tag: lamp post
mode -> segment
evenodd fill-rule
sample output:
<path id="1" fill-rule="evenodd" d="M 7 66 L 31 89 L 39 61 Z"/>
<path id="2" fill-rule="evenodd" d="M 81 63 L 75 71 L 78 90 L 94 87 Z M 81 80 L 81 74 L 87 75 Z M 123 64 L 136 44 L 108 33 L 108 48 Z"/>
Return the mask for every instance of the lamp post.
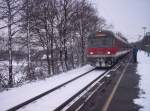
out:
<path id="1" fill-rule="evenodd" d="M 144 31 L 144 37 L 145 35 L 145 34 L 147 27 L 142 27 L 142 28 Z"/>

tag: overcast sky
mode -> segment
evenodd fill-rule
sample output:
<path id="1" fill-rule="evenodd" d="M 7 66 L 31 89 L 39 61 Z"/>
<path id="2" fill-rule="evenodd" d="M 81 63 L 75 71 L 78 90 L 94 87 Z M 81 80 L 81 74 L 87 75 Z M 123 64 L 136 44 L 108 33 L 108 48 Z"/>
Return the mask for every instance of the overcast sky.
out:
<path id="1" fill-rule="evenodd" d="M 150 31 L 150 0 L 90 0 L 95 4 L 93 5 L 97 8 L 98 12 L 99 15 L 104 17 L 107 21 L 109 24 L 113 24 L 114 25 L 114 29 L 115 31 L 119 31 L 123 33 L 130 42 L 136 41 L 141 38 L 139 36 L 139 35 L 143 35 L 144 31 L 143 31 L 142 27 L 145 26 L 147 27 L 147 31 Z"/>

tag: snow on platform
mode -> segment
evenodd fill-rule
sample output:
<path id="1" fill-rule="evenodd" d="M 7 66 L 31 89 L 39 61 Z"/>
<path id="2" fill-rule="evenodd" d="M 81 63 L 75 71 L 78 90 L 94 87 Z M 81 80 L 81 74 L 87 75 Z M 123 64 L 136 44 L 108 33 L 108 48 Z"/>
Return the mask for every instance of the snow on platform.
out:
<path id="1" fill-rule="evenodd" d="M 140 111 L 150 111 L 150 56 L 147 56 L 149 55 L 145 52 L 141 51 L 138 52 L 138 58 L 137 56 L 138 60 L 137 69 L 137 74 L 141 75 L 140 76 L 140 81 L 139 85 L 140 91 L 139 98 L 135 99 L 134 102 L 134 103 L 139 105 L 143 107 L 143 108 L 140 109 Z"/>
<path id="2" fill-rule="evenodd" d="M 8 91 L 4 91 L 0 93 L 0 111 L 4 111 L 8 109 L 25 101 L 42 93 L 43 92 L 44 92 L 53 88 L 69 80 L 90 70 L 94 68 L 93 67 L 89 65 L 86 65 L 86 66 L 69 71 L 65 73 L 60 74 L 44 80 L 41 80 L 37 82 L 33 82 L 23 85 L 22 86 L 10 89 Z M 52 98 L 50 101 L 54 101 Z"/>

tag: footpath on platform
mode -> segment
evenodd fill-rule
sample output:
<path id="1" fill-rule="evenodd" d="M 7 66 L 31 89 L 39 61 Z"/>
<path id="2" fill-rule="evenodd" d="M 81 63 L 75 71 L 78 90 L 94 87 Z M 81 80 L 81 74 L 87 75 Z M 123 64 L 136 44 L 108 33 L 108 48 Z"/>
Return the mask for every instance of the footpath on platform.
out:
<path id="1" fill-rule="evenodd" d="M 135 63 L 133 62 L 133 58 L 129 63 L 129 64 L 121 81 L 113 98 L 111 102 L 107 111 L 144 111 L 150 111 L 150 74 L 150 57 L 146 52 L 140 51 L 139 50 L 137 57 L 137 61 L 139 62 Z"/>

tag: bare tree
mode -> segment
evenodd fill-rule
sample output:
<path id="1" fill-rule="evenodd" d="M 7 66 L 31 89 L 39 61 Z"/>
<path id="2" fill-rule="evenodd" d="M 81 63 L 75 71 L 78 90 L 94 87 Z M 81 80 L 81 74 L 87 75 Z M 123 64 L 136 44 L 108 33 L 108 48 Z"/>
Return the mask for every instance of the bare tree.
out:
<path id="1" fill-rule="evenodd" d="M 29 78 L 31 78 L 32 74 L 31 76 L 31 53 L 30 40 L 30 20 L 29 15 L 30 17 L 30 13 L 29 10 L 30 12 L 29 7 L 30 1 L 28 0 L 26 0 L 27 6 L 27 10 L 26 8 L 27 12 L 26 10 L 27 16 L 26 20 L 27 18 L 27 42 L 28 56 L 28 73 L 27 73 Z"/>
<path id="2" fill-rule="evenodd" d="M 32 0 L 22 0 L 22 8 L 23 6 L 21 15 L 22 19 L 21 20 L 22 24 L 20 30 L 21 32 L 26 34 L 26 36 L 24 40 L 23 38 L 24 43 L 27 48 L 27 56 L 28 54 L 27 59 L 27 65 L 28 63 L 27 68 L 27 79 L 31 80 L 35 78 L 34 75 L 32 67 L 31 56 L 31 34 L 30 32 L 32 23 L 31 25 L 31 15 L 33 3 Z"/>
<path id="3" fill-rule="evenodd" d="M 19 30 L 14 29 L 16 30 L 13 29 L 18 21 L 18 19 L 16 17 L 20 9 L 18 3 L 19 5 L 19 1 L 17 0 L 1 0 L 0 3 L 0 19 L 4 21 L 5 21 L 6 25 L 7 23 L 8 37 L 8 42 L 9 58 L 9 79 L 8 84 L 11 88 L 13 85 L 13 79 L 12 64 L 12 38 L 16 33 Z"/>
<path id="4" fill-rule="evenodd" d="M 35 1 L 33 0 L 34 2 L 31 18 L 32 18 L 33 33 L 38 35 L 38 39 L 40 43 L 43 48 L 43 49 L 46 54 L 46 59 L 47 63 L 48 73 L 50 75 L 54 74 L 54 58 L 53 54 L 54 49 L 53 45 L 54 46 L 55 28 L 55 20 L 57 12 L 56 9 L 56 2 L 55 0 L 41 1 L 40 2 L 35 0 Z"/>
<path id="5" fill-rule="evenodd" d="M 78 40 L 79 38 L 78 42 L 79 52 L 80 57 L 81 65 L 84 65 L 85 63 L 85 56 L 86 42 L 88 34 L 94 31 L 98 30 L 97 23 L 98 25 L 98 20 L 99 20 L 96 14 L 96 11 L 95 10 L 90 3 L 89 4 L 86 0 L 82 0 L 77 2 L 76 3 L 75 9 L 77 13 L 76 14 L 72 21 L 73 21 L 74 28 L 79 35 Z"/>

